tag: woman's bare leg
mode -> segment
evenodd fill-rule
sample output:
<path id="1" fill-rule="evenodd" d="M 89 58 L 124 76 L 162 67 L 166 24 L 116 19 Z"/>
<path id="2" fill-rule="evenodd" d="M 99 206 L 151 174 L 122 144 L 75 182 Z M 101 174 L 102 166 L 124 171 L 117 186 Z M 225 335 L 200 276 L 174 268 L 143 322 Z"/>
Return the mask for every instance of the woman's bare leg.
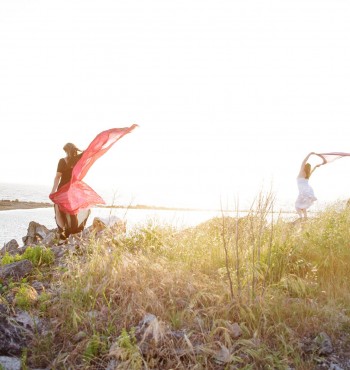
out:
<path id="1" fill-rule="evenodd" d="M 303 213 L 301 209 L 298 208 L 296 209 L 300 219 L 302 219 Z"/>

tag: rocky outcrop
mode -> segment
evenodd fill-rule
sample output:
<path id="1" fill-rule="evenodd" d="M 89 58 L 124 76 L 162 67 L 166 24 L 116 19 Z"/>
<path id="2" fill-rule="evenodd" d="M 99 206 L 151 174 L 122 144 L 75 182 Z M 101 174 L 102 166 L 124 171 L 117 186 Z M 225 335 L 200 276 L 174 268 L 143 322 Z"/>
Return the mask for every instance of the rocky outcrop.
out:
<path id="1" fill-rule="evenodd" d="M 45 227 L 46 226 L 40 224 L 33 221 L 32 220 L 29 224 L 27 231 L 27 235 L 26 236 L 22 238 L 24 245 L 27 246 L 35 244 L 37 244 L 43 240 L 51 231 Z"/>
<path id="2" fill-rule="evenodd" d="M 0 304 L 0 368 L 8 370 L 18 370 L 22 369 L 22 362 L 20 358 L 22 355 L 24 350 L 28 348 L 32 339 L 34 338 L 34 335 L 44 335 L 48 323 L 46 323 L 37 317 L 30 315 L 25 311 L 11 312 L 9 308 L 4 305 Z"/>
<path id="3" fill-rule="evenodd" d="M 21 356 L 26 348 L 30 350 L 37 337 L 44 337 L 53 331 L 57 323 L 52 316 L 51 322 L 34 317 L 40 302 L 45 302 L 48 306 L 60 299 L 60 286 L 51 285 L 51 279 L 54 274 L 60 274 L 67 262 L 67 255 L 77 254 L 85 259 L 84 250 L 92 238 L 106 237 L 106 240 L 111 240 L 110 236 L 125 233 L 126 229 L 126 223 L 118 218 L 105 219 L 96 217 L 92 225 L 79 234 L 71 235 L 65 241 L 59 242 L 56 230 L 50 230 L 34 221 L 29 224 L 27 235 L 23 239 L 26 245 L 21 249 L 14 243 L 8 242 L 9 252 L 12 247 L 14 253 L 21 253 L 30 245 L 42 245 L 45 249 L 49 248 L 55 255 L 55 265 L 52 269 L 46 265 L 37 276 L 33 276 L 33 266 L 30 261 L 24 260 L 6 265 L 0 267 L 0 283 L 4 286 L 11 279 L 16 284 L 15 288 L 4 288 L 0 297 L 0 365 L 7 370 L 19 370 L 21 366 Z M 160 318 L 148 312 L 134 327 L 135 341 L 139 355 L 145 358 L 155 358 L 174 350 L 174 356 L 178 357 L 184 353 L 183 344 L 189 344 L 194 355 L 201 354 L 203 350 L 203 342 L 190 340 L 186 329 L 176 330 Z M 330 338 L 324 331 L 316 335 L 311 335 L 304 343 L 300 343 L 300 347 L 306 356 L 316 353 L 323 368 L 337 370 L 350 369 L 349 357 L 341 359 L 336 355 L 339 351 L 339 344 L 334 337 Z M 123 364 L 123 358 L 130 355 L 125 348 L 118 343 L 117 337 L 109 347 L 109 352 L 105 355 L 106 365 L 105 369 L 112 370 Z M 32 308 L 30 313 L 16 308 L 16 289 L 19 289 L 19 279 L 31 275 L 24 283 L 30 292 L 33 300 L 28 303 Z M 219 369 L 229 366 L 232 354 L 225 346 L 212 351 L 212 355 Z M 237 339 L 243 335 L 243 331 L 239 324 L 234 322 L 226 322 L 222 329 L 231 339 Z M 87 345 L 88 335 L 83 326 L 69 341 L 80 346 Z M 98 319 L 99 311 L 91 311 L 85 314 L 93 321 Z M 212 227 L 220 232 L 220 225 L 215 222 L 214 226 L 210 224 L 203 225 L 204 228 Z M 231 227 L 236 226 L 236 220 L 231 220 Z M 37 314 L 42 318 L 45 314 L 45 310 Z M 167 343 L 175 343 L 174 347 L 167 347 Z M 60 360 L 44 358 L 46 362 Z M 53 364 L 45 363 L 50 368 L 56 368 Z M 346 337 L 343 343 L 349 343 L 350 339 Z M 39 301 L 42 293 L 47 293 L 41 296 L 45 300 Z M 348 351 L 347 347 L 343 352 Z"/>

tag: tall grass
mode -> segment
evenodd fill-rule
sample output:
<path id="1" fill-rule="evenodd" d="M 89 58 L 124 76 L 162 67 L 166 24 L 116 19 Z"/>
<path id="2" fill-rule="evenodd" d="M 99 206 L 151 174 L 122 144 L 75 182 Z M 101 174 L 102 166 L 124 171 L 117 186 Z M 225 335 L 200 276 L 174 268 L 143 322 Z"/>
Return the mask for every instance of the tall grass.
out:
<path id="1" fill-rule="evenodd" d="M 172 228 L 149 224 L 135 229 L 126 236 L 119 236 L 112 233 L 101 239 L 93 239 L 80 246 L 80 254 L 68 256 L 66 270 L 56 282 L 57 296 L 47 313 L 56 320 L 55 336 L 55 349 L 41 355 L 51 359 L 51 367 L 104 369 L 113 360 L 116 368 L 181 369 L 219 369 L 230 368 L 261 369 L 285 369 L 289 366 L 299 369 L 314 369 L 316 354 L 305 355 L 301 348 L 302 338 L 314 336 L 325 329 L 334 339 L 343 325 L 348 325 L 350 304 L 348 267 L 350 263 L 350 211 L 336 205 L 321 212 L 305 223 L 289 223 L 278 217 L 269 220 L 274 201 L 272 194 L 259 194 L 248 215 L 242 218 L 221 217 L 210 220 L 196 227 L 180 231 Z M 150 312 L 157 318 L 146 338 L 137 338 L 138 323 Z"/>

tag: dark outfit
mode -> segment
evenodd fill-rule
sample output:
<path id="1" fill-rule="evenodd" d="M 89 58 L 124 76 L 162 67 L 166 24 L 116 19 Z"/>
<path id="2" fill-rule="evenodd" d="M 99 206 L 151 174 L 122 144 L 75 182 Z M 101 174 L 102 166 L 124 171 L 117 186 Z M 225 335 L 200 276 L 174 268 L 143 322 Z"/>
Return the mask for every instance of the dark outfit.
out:
<path id="1" fill-rule="evenodd" d="M 86 215 L 84 214 L 82 222 L 79 222 L 78 215 L 73 215 L 65 213 L 60 210 L 56 204 L 55 207 L 55 213 L 59 212 L 60 217 L 63 221 L 63 225 L 58 223 L 56 215 L 56 221 L 58 228 L 60 232 L 60 238 L 64 239 L 70 235 L 77 233 L 83 230 L 85 226 L 88 216 L 90 212 Z M 72 172 L 75 165 L 78 162 L 82 155 L 82 153 L 71 159 L 68 164 L 66 158 L 61 158 L 58 163 L 57 172 L 62 174 L 57 190 L 70 181 L 72 176 Z"/>
<path id="2" fill-rule="evenodd" d="M 81 158 L 82 154 L 79 154 L 73 159 L 70 165 L 67 162 L 65 158 L 61 158 L 58 163 L 57 169 L 57 173 L 58 172 L 62 174 L 57 190 L 61 188 L 64 184 L 68 183 L 71 179 L 73 168 L 80 158 Z"/>

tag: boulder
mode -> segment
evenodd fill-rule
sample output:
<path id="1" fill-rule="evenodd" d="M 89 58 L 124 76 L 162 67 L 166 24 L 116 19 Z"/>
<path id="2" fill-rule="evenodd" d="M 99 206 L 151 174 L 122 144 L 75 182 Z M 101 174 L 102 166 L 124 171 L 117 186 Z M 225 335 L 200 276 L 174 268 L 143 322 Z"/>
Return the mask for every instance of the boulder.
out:
<path id="1" fill-rule="evenodd" d="M 45 226 L 33 221 L 32 220 L 29 224 L 27 231 L 27 235 L 24 237 L 22 239 L 25 246 L 36 244 L 37 244 L 47 237 L 51 232 L 50 230 L 45 227 Z"/>
<path id="2" fill-rule="evenodd" d="M 29 337 L 27 331 L 19 323 L 14 320 L 12 321 L 10 317 L 6 307 L 0 304 L 0 355 L 9 356 L 16 356 L 21 355 L 22 349 L 25 348 Z"/>
<path id="3" fill-rule="evenodd" d="M 53 230 L 55 231 L 49 231 L 49 233 L 41 240 L 41 244 L 51 247 L 51 246 L 55 245 L 56 242 L 58 238 L 57 230 Z"/>
<path id="4" fill-rule="evenodd" d="M 126 231 L 126 221 L 123 220 L 115 216 L 111 216 L 107 218 L 97 217 L 95 217 L 93 221 L 92 227 L 95 232 L 99 232 L 104 230 L 108 228 L 109 229 L 117 232 L 118 233 L 125 233 Z"/>
<path id="5" fill-rule="evenodd" d="M 43 322 L 37 317 L 30 314 L 26 311 L 17 311 L 14 317 L 15 321 L 19 324 L 24 328 L 32 332 L 37 331 L 35 332 L 40 333 L 43 331 L 44 327 Z"/>
<path id="6" fill-rule="evenodd" d="M 20 261 L 15 262 L 2 266 L 0 266 L 0 280 L 6 280 L 10 278 L 12 278 L 16 280 L 20 280 L 21 279 L 30 273 L 33 269 L 33 265 L 31 261 L 25 259 Z"/>
<path id="7" fill-rule="evenodd" d="M 7 252 L 11 254 L 16 253 L 17 249 L 18 251 L 19 245 L 18 243 L 14 238 L 4 245 L 4 246 L 0 251 L 0 255 L 4 255 Z"/>

